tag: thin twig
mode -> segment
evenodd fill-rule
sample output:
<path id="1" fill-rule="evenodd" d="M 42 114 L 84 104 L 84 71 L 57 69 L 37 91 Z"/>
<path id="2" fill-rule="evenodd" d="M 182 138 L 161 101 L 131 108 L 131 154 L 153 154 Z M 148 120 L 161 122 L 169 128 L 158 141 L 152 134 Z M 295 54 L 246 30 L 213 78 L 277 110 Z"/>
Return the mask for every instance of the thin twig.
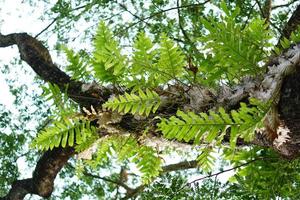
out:
<path id="1" fill-rule="evenodd" d="M 44 28 L 44 29 L 34 36 L 34 38 L 37 38 L 39 36 L 43 33 L 56 22 L 59 18 L 59 16 L 58 16 L 54 18 L 51 23 Z"/>
<path id="2" fill-rule="evenodd" d="M 259 160 L 261 160 L 264 158 L 258 158 L 260 159 L 255 159 L 242 164 L 228 169 L 212 174 L 202 177 L 196 179 L 190 182 L 183 186 L 185 187 L 195 183 L 204 179 L 210 178 L 216 176 L 220 175 L 220 174 L 228 172 L 242 167 L 250 164 Z"/>
<path id="3" fill-rule="evenodd" d="M 149 17 L 142 18 L 138 21 L 130 25 L 123 30 L 125 31 L 134 26 L 138 24 L 143 21 L 150 19 L 156 16 L 157 15 L 162 14 L 162 13 L 177 9 L 190 8 L 188 7 L 199 6 L 204 5 L 209 2 L 211 1 L 209 0 L 207 0 L 201 3 L 195 4 L 193 4 L 183 5 L 179 7 L 178 6 L 169 8 L 164 10 L 159 11 L 148 16 Z"/>
<path id="4" fill-rule="evenodd" d="M 286 4 L 277 5 L 272 7 L 272 10 L 279 8 L 286 7 L 291 5 L 298 1 L 299 0 L 294 0 Z"/>
<path id="5" fill-rule="evenodd" d="M 129 10 L 128 9 L 124 4 L 119 3 L 119 6 L 124 9 L 124 10 L 130 14 L 134 17 L 143 22 L 149 26 L 150 24 L 144 20 L 143 19 L 143 18 L 133 13 Z"/>
<path id="6" fill-rule="evenodd" d="M 60 18 L 60 13 L 58 16 L 53 19 L 49 25 L 48 25 L 42 30 L 37 34 L 33 37 L 36 38 L 42 34 L 43 33 L 49 28 Z M 77 7 L 71 10 L 71 12 L 78 10 L 79 10 L 86 7 L 86 6 L 90 4 L 91 3 L 87 3 L 87 4 L 80 6 Z"/>

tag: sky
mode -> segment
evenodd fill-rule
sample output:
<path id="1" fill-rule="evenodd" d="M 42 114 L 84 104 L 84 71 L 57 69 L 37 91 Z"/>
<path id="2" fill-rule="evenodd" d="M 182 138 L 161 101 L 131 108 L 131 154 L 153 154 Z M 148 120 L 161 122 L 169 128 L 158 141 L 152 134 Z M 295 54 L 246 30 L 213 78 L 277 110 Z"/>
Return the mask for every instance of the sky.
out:
<path id="1" fill-rule="evenodd" d="M 30 34 L 36 34 L 43 29 L 46 23 L 38 19 L 42 14 L 42 4 L 37 5 L 33 12 L 31 6 L 22 2 L 21 0 L 0 0 L 0 30 L 1 34 L 6 34 L 18 32 L 26 32 Z M 0 76 L 0 102 L 6 106 L 12 111 L 14 110 L 12 103 L 14 99 L 10 93 L 7 85 L 3 76 Z M 16 46 L 12 46 L 14 47 L 0 48 L 0 60 L 1 70 L 3 65 L 7 65 L 11 66 L 10 62 L 17 56 L 19 56 Z M 28 77 L 19 74 L 19 80 L 25 83 L 28 81 L 29 85 L 32 80 L 28 80 Z"/>

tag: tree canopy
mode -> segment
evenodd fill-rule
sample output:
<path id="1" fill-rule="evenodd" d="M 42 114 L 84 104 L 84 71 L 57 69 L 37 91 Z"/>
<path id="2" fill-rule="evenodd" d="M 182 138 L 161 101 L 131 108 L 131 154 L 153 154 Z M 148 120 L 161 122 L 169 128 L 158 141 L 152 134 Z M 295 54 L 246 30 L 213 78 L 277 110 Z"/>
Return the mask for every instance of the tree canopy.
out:
<path id="1" fill-rule="evenodd" d="M 248 0 L 244 1 L 216 0 L 139 1 L 131 0 L 117 1 L 95 0 L 60 0 L 52 4 L 44 0 L 45 8 L 40 20 L 50 22 L 38 33 L 8 33 L 0 27 L 0 48 L 14 47 L 20 54 L 9 64 L 0 68 L 14 98 L 15 111 L 1 105 L 0 116 L 0 199 L 15 200 L 27 198 L 31 195 L 53 199 L 250 199 L 299 199 L 300 176 L 299 171 L 300 140 L 299 136 L 300 108 L 300 5 L 298 1 Z M 31 84 L 24 84 L 12 75 L 23 73 L 35 78 Z M 22 2 L 35 8 L 36 1 L 27 0 Z M 51 37 L 56 37 L 55 44 L 49 42 Z M 22 173 L 31 170 L 29 177 Z M 22 165 L 28 168 L 22 172 Z"/>

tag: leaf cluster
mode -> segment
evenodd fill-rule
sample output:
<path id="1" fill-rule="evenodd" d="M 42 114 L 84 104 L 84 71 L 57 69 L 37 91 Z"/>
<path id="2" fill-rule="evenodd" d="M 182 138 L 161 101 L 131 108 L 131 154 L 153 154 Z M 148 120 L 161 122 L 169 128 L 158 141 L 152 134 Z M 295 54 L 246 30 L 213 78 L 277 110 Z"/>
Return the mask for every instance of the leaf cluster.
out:
<path id="1" fill-rule="evenodd" d="M 129 94 L 125 92 L 125 94 L 124 95 L 120 95 L 116 98 L 114 98 L 106 102 L 104 105 L 105 108 L 112 109 L 112 111 L 117 111 L 120 113 L 127 113 L 143 115 L 144 113 L 147 117 L 151 112 L 155 113 L 155 112 L 158 108 L 160 104 L 160 98 L 158 94 L 154 91 L 149 91 L 151 90 L 147 89 L 145 94 L 140 88 L 137 95 L 133 93 Z"/>
<path id="2" fill-rule="evenodd" d="M 32 143 L 31 146 L 37 148 L 41 150 L 45 150 L 52 149 L 55 147 L 60 147 L 60 146 L 64 148 L 68 146 L 73 146 L 76 144 L 80 144 L 86 141 L 87 138 L 91 136 L 95 130 L 91 125 L 89 121 L 84 121 L 77 119 L 73 119 L 65 118 L 61 121 L 55 121 L 53 124 L 41 131 Z"/>

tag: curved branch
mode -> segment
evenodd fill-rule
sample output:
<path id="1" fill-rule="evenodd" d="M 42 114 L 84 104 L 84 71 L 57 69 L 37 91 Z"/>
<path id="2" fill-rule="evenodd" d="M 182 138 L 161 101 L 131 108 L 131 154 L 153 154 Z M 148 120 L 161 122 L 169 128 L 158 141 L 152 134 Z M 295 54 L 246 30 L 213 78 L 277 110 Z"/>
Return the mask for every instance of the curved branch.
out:
<path id="1" fill-rule="evenodd" d="M 290 2 L 286 4 L 276 5 L 272 6 L 272 10 L 279 9 L 277 8 L 287 7 L 293 4 L 299 0 L 293 0 L 291 1 Z"/>
<path id="2" fill-rule="evenodd" d="M 44 153 L 37 163 L 36 167 L 31 178 L 20 180 L 15 181 L 12 186 L 8 194 L 4 197 L 0 198 L 2 200 L 22 200 L 28 194 L 35 194 L 45 198 L 50 197 L 53 191 L 54 187 L 54 180 L 61 169 L 67 162 L 70 157 L 74 154 L 74 148 L 65 148 L 63 149 L 59 148 L 55 148 Z"/>
<path id="3" fill-rule="evenodd" d="M 61 91 L 66 91 L 66 87 L 68 89 L 67 93 L 71 98 L 82 106 L 100 106 L 109 96 L 109 91 L 102 88 L 94 84 L 89 85 L 82 82 L 72 80 L 67 74 L 59 69 L 52 61 L 52 59 L 46 47 L 38 40 L 25 33 L 12 33 L 14 34 L 4 35 L 0 34 L 0 47 L 7 47 L 13 45 L 17 45 L 20 53 L 21 59 L 23 60 L 44 80 L 58 85 Z M 66 163 L 71 156 L 75 153 L 73 148 L 55 148 L 52 150 L 46 151 L 37 163 L 36 167 L 31 178 L 15 181 L 12 185 L 12 187 L 9 192 L 5 197 L 0 198 L 2 200 L 16 200 L 23 199 L 28 194 L 36 194 L 42 197 L 49 197 L 53 190 L 54 184 L 54 180 L 57 174 Z M 82 88 L 86 88 L 83 92 Z"/>
<path id="4" fill-rule="evenodd" d="M 279 40 L 277 45 L 275 46 L 279 46 L 281 38 L 282 40 L 285 36 L 288 40 L 292 32 L 296 30 L 300 24 L 300 4 L 299 4 L 296 9 L 293 13 L 292 15 L 285 26 L 284 27 L 281 33 L 281 35 L 280 40 Z"/>
<path id="5" fill-rule="evenodd" d="M 109 90 L 101 87 L 96 84 L 86 84 L 82 82 L 78 81 L 72 80 L 69 75 L 59 69 L 57 65 L 53 63 L 49 52 L 45 46 L 39 41 L 26 33 L 13 33 L 15 34 L 4 35 L 0 35 L 0 47 L 7 47 L 15 44 L 18 46 L 21 58 L 24 61 L 40 76 L 40 78 L 50 83 L 58 85 L 61 91 L 65 92 L 67 88 L 67 93 L 69 97 L 82 106 L 89 107 L 92 105 L 96 108 L 109 98 L 110 92 Z"/>

